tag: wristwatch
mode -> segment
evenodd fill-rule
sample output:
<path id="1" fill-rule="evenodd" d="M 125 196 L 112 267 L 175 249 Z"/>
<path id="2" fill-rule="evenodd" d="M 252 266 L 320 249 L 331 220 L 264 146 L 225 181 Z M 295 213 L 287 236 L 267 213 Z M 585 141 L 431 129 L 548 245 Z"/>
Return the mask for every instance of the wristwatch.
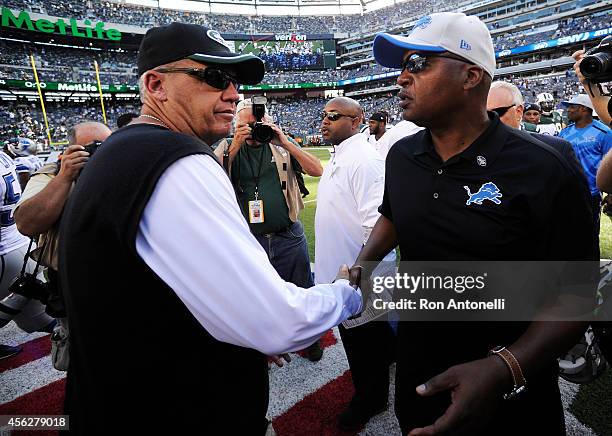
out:
<path id="1" fill-rule="evenodd" d="M 519 363 L 515 356 L 509 350 L 502 346 L 497 346 L 490 350 L 488 354 L 490 356 L 495 355 L 502 359 L 503 361 L 509 369 L 512 375 L 514 387 L 510 392 L 503 395 L 503 398 L 506 400 L 514 398 L 527 390 L 527 383 Z"/>

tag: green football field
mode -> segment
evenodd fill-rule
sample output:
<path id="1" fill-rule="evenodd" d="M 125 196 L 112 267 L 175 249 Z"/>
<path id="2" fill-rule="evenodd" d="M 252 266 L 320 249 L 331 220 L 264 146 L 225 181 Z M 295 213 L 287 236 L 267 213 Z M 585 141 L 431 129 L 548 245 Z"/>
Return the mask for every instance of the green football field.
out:
<path id="1" fill-rule="evenodd" d="M 580 386 L 578 393 L 570 407 L 571 411 L 579 421 L 592 429 L 599 435 L 612 435 L 612 370 L 608 370 L 602 377 L 590 384 Z M 314 261 L 314 218 L 315 214 L 317 189 L 319 178 L 305 176 L 305 182 L 310 194 L 304 199 L 305 207 L 301 214 L 301 220 L 304 226 L 306 235 L 308 240 L 311 262 Z M 612 220 L 605 215 L 601 216 L 601 231 L 600 238 L 601 258 L 612 259 Z M 307 150 L 317 156 L 322 162 L 324 166 L 329 162 L 330 154 L 327 149 L 320 148 Z"/>

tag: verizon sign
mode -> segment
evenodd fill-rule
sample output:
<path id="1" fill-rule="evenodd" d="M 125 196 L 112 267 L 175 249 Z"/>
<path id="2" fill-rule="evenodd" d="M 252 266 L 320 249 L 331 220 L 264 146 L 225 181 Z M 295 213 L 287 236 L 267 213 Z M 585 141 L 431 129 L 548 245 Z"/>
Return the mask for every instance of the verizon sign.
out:
<path id="1" fill-rule="evenodd" d="M 291 34 L 276 34 L 275 36 L 275 40 L 280 41 L 302 42 L 306 41 L 307 39 L 307 35 Z"/>

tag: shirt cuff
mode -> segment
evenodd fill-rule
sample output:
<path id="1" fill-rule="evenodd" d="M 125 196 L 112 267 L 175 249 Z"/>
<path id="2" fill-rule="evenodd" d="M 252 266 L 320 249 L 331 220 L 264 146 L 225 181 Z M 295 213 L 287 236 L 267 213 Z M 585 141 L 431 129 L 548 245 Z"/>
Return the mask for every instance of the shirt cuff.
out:
<path id="1" fill-rule="evenodd" d="M 345 320 L 356 315 L 362 312 L 362 294 L 360 289 L 355 289 L 350 285 L 349 280 L 345 279 L 339 279 L 334 282 L 351 289 L 350 290 L 350 296 L 346 300 L 344 304 L 342 315 Z"/>

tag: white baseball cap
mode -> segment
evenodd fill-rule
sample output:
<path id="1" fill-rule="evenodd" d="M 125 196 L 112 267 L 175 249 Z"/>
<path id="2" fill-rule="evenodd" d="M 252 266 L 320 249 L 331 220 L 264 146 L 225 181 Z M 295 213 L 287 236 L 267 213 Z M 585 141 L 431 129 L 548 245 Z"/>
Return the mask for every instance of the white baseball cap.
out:
<path id="1" fill-rule="evenodd" d="M 586 107 L 589 108 L 594 111 L 594 107 L 588 95 L 584 94 L 580 94 L 573 96 L 570 100 L 562 101 L 561 104 L 562 106 L 566 107 L 571 104 L 576 105 L 581 105 Z"/>
<path id="2" fill-rule="evenodd" d="M 408 36 L 393 35 L 385 33 L 378 33 L 374 41 L 373 52 L 375 60 L 383 66 L 393 68 L 401 68 L 403 56 L 407 50 L 419 50 L 431 52 L 450 52 L 470 61 L 484 69 L 493 78 L 496 63 L 494 49 L 489 30 L 483 22 L 476 16 L 467 16 L 462 13 L 443 12 L 430 14 L 419 19 Z"/>

